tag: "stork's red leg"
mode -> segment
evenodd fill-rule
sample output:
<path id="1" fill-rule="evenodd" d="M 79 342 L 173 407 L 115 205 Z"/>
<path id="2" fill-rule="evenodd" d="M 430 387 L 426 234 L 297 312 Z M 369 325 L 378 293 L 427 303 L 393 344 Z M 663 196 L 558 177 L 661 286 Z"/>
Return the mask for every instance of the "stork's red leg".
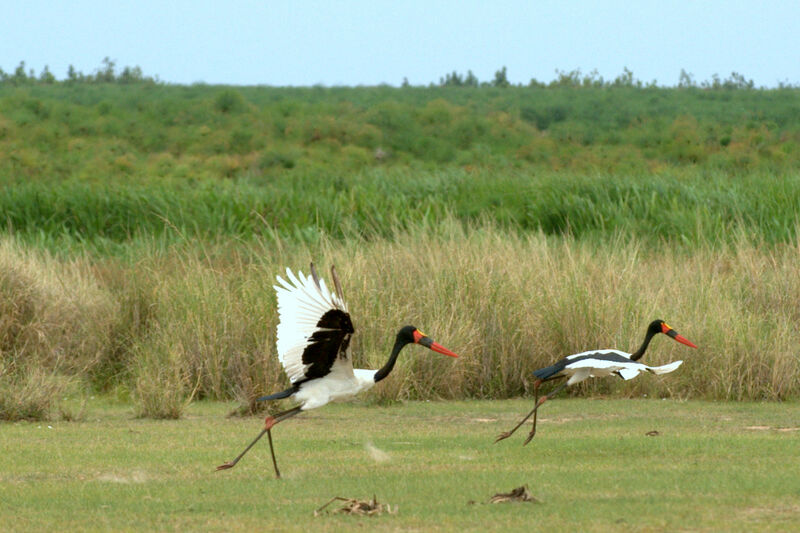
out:
<path id="1" fill-rule="evenodd" d="M 267 416 L 265 420 L 265 427 L 257 437 L 233 460 L 218 466 L 215 470 L 221 470 L 233 468 L 244 455 L 267 433 L 268 435 L 273 463 L 277 478 L 281 477 L 277 465 L 274 453 L 271 434 L 271 428 L 276 424 L 301 412 L 301 406 L 298 406 L 273 416 Z"/>
<path id="2" fill-rule="evenodd" d="M 535 405 L 534 409 L 525 416 L 514 428 L 509 431 L 501 433 L 496 439 L 495 443 L 505 439 L 511 436 L 518 428 L 522 426 L 533 413 L 534 415 L 539 404 L 538 401 L 538 390 L 543 380 L 538 380 L 534 383 L 535 401 Z"/>
<path id="3" fill-rule="evenodd" d="M 537 422 L 538 412 L 538 407 L 540 404 L 537 398 L 536 402 L 536 407 L 534 410 L 533 420 L 532 424 L 532 428 L 530 433 L 525 443 L 526 445 L 535 434 Z M 548 396 L 544 396 L 542 402 L 546 401 L 547 397 Z"/>
<path id="4" fill-rule="evenodd" d="M 527 445 L 532 439 L 535 435 L 536 429 L 536 415 L 539 406 L 546 402 L 549 398 L 555 395 L 566 387 L 567 382 L 564 383 L 537 401 L 537 403 L 533 411 L 534 413 L 534 417 L 533 426 L 531 431 L 526 439 L 522 445 Z"/>
<path id="5" fill-rule="evenodd" d="M 225 463 L 216 467 L 216 471 L 233 468 L 238 462 L 260 439 L 263 435 L 269 431 L 269 428 L 265 428 L 234 460 Z"/>
<path id="6" fill-rule="evenodd" d="M 297 414 L 299 414 L 302 408 L 301 406 L 297 406 L 293 408 L 279 413 L 273 417 L 268 416 L 265 420 L 266 424 L 270 419 L 274 419 L 274 422 L 270 426 L 289 418 Z"/>
<path id="7" fill-rule="evenodd" d="M 268 440 L 270 447 L 271 456 L 277 479 L 281 479 L 280 473 L 277 466 L 272 439 L 271 434 L 271 430 L 267 429 Z"/>

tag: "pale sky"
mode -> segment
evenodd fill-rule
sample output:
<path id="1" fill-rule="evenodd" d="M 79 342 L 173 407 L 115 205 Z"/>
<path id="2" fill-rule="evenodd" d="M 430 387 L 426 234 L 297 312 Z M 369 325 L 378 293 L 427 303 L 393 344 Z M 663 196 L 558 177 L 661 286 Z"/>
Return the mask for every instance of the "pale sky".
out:
<path id="1" fill-rule="evenodd" d="M 178 85 L 199 82 L 241 85 L 400 85 L 405 77 L 415 86 L 436 82 L 448 72 L 472 70 L 480 81 L 490 81 L 503 65 L 512 83 L 527 83 L 532 77 L 545 82 L 555 79 L 557 71 L 594 71 L 611 80 L 628 68 L 638 80 L 676 86 L 682 68 L 699 81 L 710 80 L 715 73 L 726 79 L 734 70 L 761 86 L 774 87 L 779 81 L 800 84 L 800 0 L 618 0 L 579 1 L 465 0 L 323 1 L 89 0 L 53 1 L 31 0 L 2 0 L 0 12 L 0 68 L 9 73 L 22 61 L 38 75 L 45 65 L 61 80 L 70 64 L 86 75 L 95 72 L 106 55 L 119 66 L 140 66 L 145 74 Z"/>

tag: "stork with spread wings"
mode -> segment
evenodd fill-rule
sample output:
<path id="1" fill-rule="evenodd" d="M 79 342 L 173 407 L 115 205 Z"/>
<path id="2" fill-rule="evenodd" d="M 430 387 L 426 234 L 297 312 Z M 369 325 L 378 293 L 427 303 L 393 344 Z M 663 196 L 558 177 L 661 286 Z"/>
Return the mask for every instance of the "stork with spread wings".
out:
<path id="1" fill-rule="evenodd" d="M 355 331 L 342 294 L 341 286 L 335 268 L 331 267 L 331 277 L 334 283 L 335 292 L 331 292 L 323 280 L 319 278 L 312 262 L 310 267 L 311 273 L 307 278 L 301 271 L 297 276 L 287 267 L 287 280 L 277 276 L 278 284 L 274 287 L 277 294 L 279 320 L 276 345 L 279 359 L 291 383 L 288 389 L 259 398 L 258 401 L 292 398 L 299 402 L 297 406 L 265 419 L 265 428 L 235 460 L 219 465 L 216 470 L 232 468 L 266 432 L 268 436 L 276 477 L 280 478 L 272 444 L 271 427 L 305 410 L 320 407 L 332 401 L 349 398 L 372 387 L 376 383 L 387 377 L 394 367 L 401 350 L 408 344 L 416 343 L 442 354 L 457 358 L 455 353 L 440 345 L 413 326 L 404 326 L 397 333 L 394 346 L 385 365 L 378 370 L 353 369 L 350 341 Z"/>

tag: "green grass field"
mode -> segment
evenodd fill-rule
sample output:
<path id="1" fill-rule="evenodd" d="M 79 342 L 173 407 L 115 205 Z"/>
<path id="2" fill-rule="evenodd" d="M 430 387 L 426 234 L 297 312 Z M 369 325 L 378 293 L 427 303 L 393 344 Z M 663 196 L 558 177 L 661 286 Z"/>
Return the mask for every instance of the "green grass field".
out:
<path id="1" fill-rule="evenodd" d="M 800 405 L 793 403 L 718 403 L 598 398 L 553 400 L 542 408 L 538 436 L 526 447 L 521 446 L 526 431 L 493 445 L 494 436 L 510 427 L 531 407 L 531 400 L 396 403 L 391 405 L 339 404 L 312 411 L 278 426 L 274 433 L 282 480 L 275 480 L 266 442 L 260 442 L 233 471 L 214 472 L 214 466 L 235 456 L 260 429 L 260 418 L 228 418 L 232 404 L 201 402 L 192 404 L 184 421 L 157 421 L 131 418 L 129 408 L 98 399 L 87 402 L 82 422 L 7 423 L 0 435 L 0 527 L 3 531 L 96 530 L 291 531 L 413 530 L 436 531 L 677 531 L 788 531 L 800 529 Z M 367 500 L 373 497 L 398 509 L 396 514 L 366 517 L 335 514 L 314 515 L 314 511 L 335 496 Z M 526 484 L 539 503 L 488 504 L 490 496 Z"/>

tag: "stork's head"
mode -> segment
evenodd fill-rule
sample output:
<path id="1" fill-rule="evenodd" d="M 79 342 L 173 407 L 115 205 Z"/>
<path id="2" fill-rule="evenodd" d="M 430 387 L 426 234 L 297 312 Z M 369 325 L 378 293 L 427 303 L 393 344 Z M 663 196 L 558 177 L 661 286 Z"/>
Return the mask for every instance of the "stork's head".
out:
<path id="1" fill-rule="evenodd" d="M 453 357 L 459 357 L 455 353 L 435 342 L 415 327 L 408 325 L 400 329 L 397 335 L 397 342 L 401 344 L 407 344 L 414 343 L 419 344 L 441 354 Z"/>
<path id="2" fill-rule="evenodd" d="M 697 346 L 687 339 L 679 334 L 666 323 L 662 320 L 658 319 L 652 322 L 648 327 L 648 331 L 654 334 L 662 333 L 681 343 L 693 348 L 697 348 Z"/>

